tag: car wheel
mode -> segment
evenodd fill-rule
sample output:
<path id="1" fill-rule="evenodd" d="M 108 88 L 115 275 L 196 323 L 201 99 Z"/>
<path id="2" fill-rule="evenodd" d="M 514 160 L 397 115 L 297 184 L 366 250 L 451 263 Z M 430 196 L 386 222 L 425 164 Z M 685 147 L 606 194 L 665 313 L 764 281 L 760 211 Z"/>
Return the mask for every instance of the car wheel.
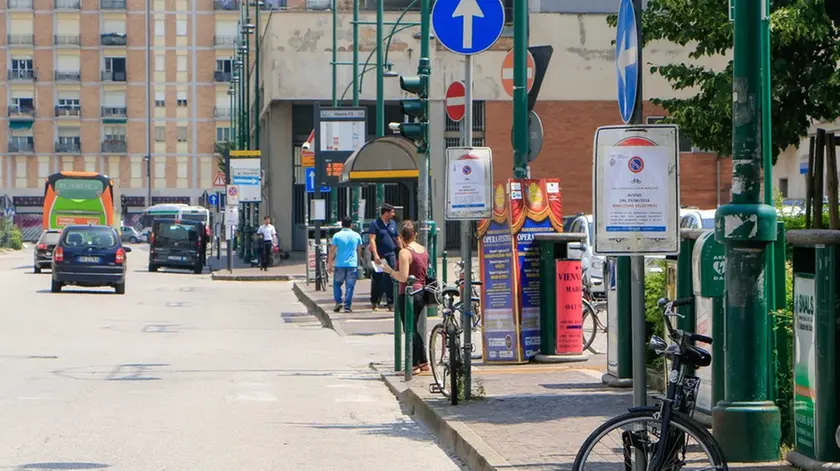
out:
<path id="1" fill-rule="evenodd" d="M 138 239 L 135 237 L 131 237 L 129 241 L 130 243 L 134 244 L 138 243 Z"/>
<path id="2" fill-rule="evenodd" d="M 148 268 L 149 272 L 156 272 L 158 271 L 158 267 L 156 265 L 150 264 Z"/>
<path id="3" fill-rule="evenodd" d="M 113 287 L 115 288 L 115 293 L 119 295 L 124 295 L 125 293 L 125 282 L 117 284 Z"/>
<path id="4" fill-rule="evenodd" d="M 62 287 L 62 283 L 57 281 L 53 279 L 51 282 L 51 292 L 53 293 L 57 293 L 61 292 Z"/>
<path id="5" fill-rule="evenodd" d="M 194 273 L 197 274 L 201 274 L 203 270 L 203 266 L 201 265 L 197 265 L 199 266 L 194 267 Z"/>
<path id="6" fill-rule="evenodd" d="M 37 274 L 41 273 L 42 270 L 40 266 L 36 263 L 34 264 L 34 268 L 33 270 L 35 274 Z"/>

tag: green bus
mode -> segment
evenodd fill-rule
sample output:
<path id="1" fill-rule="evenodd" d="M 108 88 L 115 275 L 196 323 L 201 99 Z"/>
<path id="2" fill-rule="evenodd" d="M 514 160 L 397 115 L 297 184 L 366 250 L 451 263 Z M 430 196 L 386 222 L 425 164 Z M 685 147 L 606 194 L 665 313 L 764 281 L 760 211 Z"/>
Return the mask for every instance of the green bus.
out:
<path id="1" fill-rule="evenodd" d="M 119 232 L 121 228 L 121 210 L 116 186 L 111 178 L 106 175 L 94 172 L 85 172 L 63 171 L 51 175 L 46 179 L 44 192 L 43 225 L 44 230 L 53 229 L 61 229 L 68 225 L 79 224 L 90 224 L 105 225 L 113 227 Z"/>

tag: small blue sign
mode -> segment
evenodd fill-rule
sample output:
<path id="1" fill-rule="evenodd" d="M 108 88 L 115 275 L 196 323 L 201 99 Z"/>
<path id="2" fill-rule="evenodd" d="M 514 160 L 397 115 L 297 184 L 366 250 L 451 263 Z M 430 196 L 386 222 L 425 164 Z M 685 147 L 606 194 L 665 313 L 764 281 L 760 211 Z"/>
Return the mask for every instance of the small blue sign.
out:
<path id="1" fill-rule="evenodd" d="M 238 185 L 255 186 L 260 184 L 260 178 L 255 176 L 254 177 L 234 176 L 233 179 L 233 184 Z"/>
<path id="2" fill-rule="evenodd" d="M 315 168 L 309 167 L 305 169 L 305 177 L 306 193 L 315 193 Z M 329 186 L 322 186 L 319 192 L 326 193 L 331 191 Z"/>
<path id="3" fill-rule="evenodd" d="M 490 48 L 500 37 L 504 28 L 504 6 L 501 0 L 436 0 L 431 13 L 432 23 L 436 37 L 444 47 L 457 54 L 466 55 L 478 54 Z"/>
<path id="4" fill-rule="evenodd" d="M 4 212 L 6 217 L 10 218 L 15 216 L 16 212 L 14 207 L 7 207 Z"/>
<path id="5" fill-rule="evenodd" d="M 630 122 L 634 111 L 638 89 L 638 76 L 639 66 L 637 62 L 639 46 L 635 13 L 632 0 L 621 0 L 618 13 L 615 57 L 617 77 L 617 90 L 618 104 L 622 120 L 626 124 Z"/>
<path id="6" fill-rule="evenodd" d="M 210 193 L 208 197 L 208 205 L 218 207 L 219 200 L 219 196 L 218 193 Z"/>

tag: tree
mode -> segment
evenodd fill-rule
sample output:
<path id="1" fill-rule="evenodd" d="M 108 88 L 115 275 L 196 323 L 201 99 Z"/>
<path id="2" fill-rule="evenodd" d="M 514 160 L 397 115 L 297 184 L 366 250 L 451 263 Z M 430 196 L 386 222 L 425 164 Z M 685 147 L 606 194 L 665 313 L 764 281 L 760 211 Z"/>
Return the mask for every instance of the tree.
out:
<path id="1" fill-rule="evenodd" d="M 827 17 L 823 0 L 771 0 L 771 43 L 773 164 L 781 151 L 792 145 L 798 146 L 802 138 L 807 135 L 811 120 L 832 121 L 840 116 L 840 74 L 837 67 L 840 56 L 840 30 Z M 726 156 L 731 155 L 732 133 L 732 60 L 720 72 L 696 64 L 651 64 L 651 71 L 667 79 L 675 91 L 696 87 L 697 93 L 690 98 L 654 99 L 653 103 L 662 106 L 670 115 L 669 121 L 678 124 L 681 132 L 690 137 L 696 146 Z M 691 44 L 690 59 L 724 54 L 733 47 L 733 24 L 728 17 L 728 0 L 649 0 L 642 16 L 643 42 L 665 40 L 684 46 Z M 612 26 L 616 25 L 616 15 L 610 15 L 606 21 Z"/>
<path id="2" fill-rule="evenodd" d="M 228 141 L 217 141 L 215 145 L 215 152 L 217 155 L 217 169 L 223 173 L 226 173 L 225 162 L 226 156 L 229 154 L 230 150 L 233 150 L 233 143 Z"/>

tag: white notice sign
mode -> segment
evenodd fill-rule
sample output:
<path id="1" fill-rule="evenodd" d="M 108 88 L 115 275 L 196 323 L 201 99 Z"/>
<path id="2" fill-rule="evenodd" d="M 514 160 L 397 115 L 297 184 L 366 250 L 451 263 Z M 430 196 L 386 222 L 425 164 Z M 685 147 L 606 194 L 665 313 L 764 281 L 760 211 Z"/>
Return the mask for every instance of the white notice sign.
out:
<path id="1" fill-rule="evenodd" d="M 359 149 L 366 142 L 366 125 L 365 121 L 321 121 L 320 126 L 321 150 L 328 151 L 335 151 L 354 152 Z"/>
<path id="2" fill-rule="evenodd" d="M 492 150 L 487 147 L 449 147 L 447 153 L 446 196 L 447 194 L 445 218 L 449 220 L 477 220 L 491 217 L 493 201 Z"/>

